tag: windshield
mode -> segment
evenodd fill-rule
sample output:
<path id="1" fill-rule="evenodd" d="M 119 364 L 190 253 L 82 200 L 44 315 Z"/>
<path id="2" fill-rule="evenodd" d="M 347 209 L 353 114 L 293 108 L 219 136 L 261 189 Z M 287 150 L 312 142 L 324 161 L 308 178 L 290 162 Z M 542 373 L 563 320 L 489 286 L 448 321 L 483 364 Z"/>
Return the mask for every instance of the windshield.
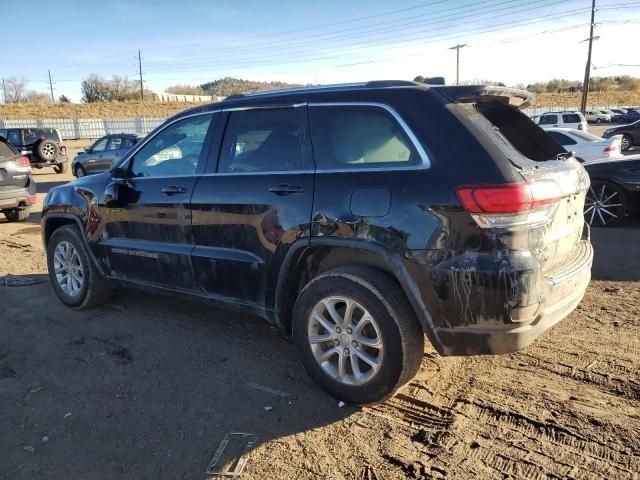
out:
<path id="1" fill-rule="evenodd" d="M 60 137 L 55 129 L 23 129 L 23 143 L 27 145 L 32 144 L 42 138 L 48 139 L 52 140 L 56 142 L 61 142 Z"/>

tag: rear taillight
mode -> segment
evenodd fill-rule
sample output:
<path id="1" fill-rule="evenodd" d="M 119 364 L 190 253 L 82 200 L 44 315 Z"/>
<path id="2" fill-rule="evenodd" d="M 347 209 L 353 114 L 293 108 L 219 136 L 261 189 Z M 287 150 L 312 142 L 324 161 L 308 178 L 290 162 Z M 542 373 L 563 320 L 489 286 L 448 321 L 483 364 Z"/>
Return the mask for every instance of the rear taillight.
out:
<path id="1" fill-rule="evenodd" d="M 481 227 L 498 227 L 502 228 L 537 225 L 546 223 L 550 220 L 549 208 L 561 199 L 562 193 L 558 184 L 552 180 L 540 180 L 536 181 L 491 185 L 466 185 L 458 187 L 457 191 L 459 199 L 464 207 L 474 218 Z"/>
<path id="2" fill-rule="evenodd" d="M 28 158 L 24 156 L 23 156 L 16 158 L 15 163 L 16 167 L 21 168 L 23 168 L 30 167 L 30 163 Z"/>
<path id="3" fill-rule="evenodd" d="M 584 130 L 584 125 L 581 123 L 580 123 L 577 128 L 579 130 Z"/>
<path id="4" fill-rule="evenodd" d="M 61 154 L 66 155 L 66 146 L 64 145 L 60 145 L 60 148 Z"/>
<path id="5" fill-rule="evenodd" d="M 603 153 L 610 153 L 614 152 L 618 150 L 618 148 L 612 145 L 613 146 L 608 146 L 604 148 Z"/>

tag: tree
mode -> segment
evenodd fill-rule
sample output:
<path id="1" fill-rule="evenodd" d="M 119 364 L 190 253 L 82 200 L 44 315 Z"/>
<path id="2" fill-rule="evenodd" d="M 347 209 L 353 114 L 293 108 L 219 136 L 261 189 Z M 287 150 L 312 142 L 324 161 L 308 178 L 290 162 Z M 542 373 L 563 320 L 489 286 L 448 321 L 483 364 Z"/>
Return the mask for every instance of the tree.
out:
<path id="1" fill-rule="evenodd" d="M 6 94 L 5 103 L 18 103 L 26 101 L 26 88 L 29 81 L 24 77 L 16 78 L 18 77 L 13 76 L 6 79 L 5 84 Z"/>
<path id="2" fill-rule="evenodd" d="M 166 92 L 171 94 L 186 95 L 205 95 L 205 91 L 199 86 L 195 86 L 178 84 L 178 85 L 171 86 L 166 89 Z"/>
<path id="3" fill-rule="evenodd" d="M 30 90 L 25 94 L 25 98 L 24 102 L 28 103 L 43 104 L 48 104 L 52 103 L 50 95 L 46 93 Z"/>
<path id="4" fill-rule="evenodd" d="M 60 96 L 58 100 L 59 103 L 69 103 L 71 102 L 69 98 L 65 95 L 64 94 Z"/>
<path id="5" fill-rule="evenodd" d="M 83 102 L 90 103 L 107 101 L 109 94 L 105 81 L 100 75 L 92 74 L 87 78 L 82 80 L 81 84 L 82 100 Z"/>
<path id="6" fill-rule="evenodd" d="M 82 101 L 87 103 L 100 102 L 134 100 L 139 98 L 139 81 L 132 81 L 127 78 L 116 75 L 112 76 L 111 80 L 107 80 L 100 76 L 92 73 L 88 78 L 84 79 L 81 84 L 82 97 Z"/>

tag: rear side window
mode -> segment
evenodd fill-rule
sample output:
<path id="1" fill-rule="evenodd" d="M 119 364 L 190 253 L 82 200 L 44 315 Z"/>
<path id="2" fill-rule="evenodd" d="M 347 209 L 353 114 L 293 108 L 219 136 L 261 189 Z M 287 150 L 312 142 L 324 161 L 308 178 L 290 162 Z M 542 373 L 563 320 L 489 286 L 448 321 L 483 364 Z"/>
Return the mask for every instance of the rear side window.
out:
<path id="1" fill-rule="evenodd" d="M 541 116 L 539 121 L 539 125 L 543 125 L 556 124 L 558 123 L 558 116 L 556 115 L 544 115 L 542 116 Z"/>
<path id="2" fill-rule="evenodd" d="M 225 132 L 218 169 L 219 173 L 244 173 L 289 171 L 311 169 L 309 162 L 305 162 L 308 140 L 308 133 L 305 108 L 286 108 L 260 109 L 231 112 Z"/>
<path id="3" fill-rule="evenodd" d="M 107 149 L 108 150 L 116 150 L 122 148 L 122 138 L 120 137 L 111 137 L 108 144 Z"/>
<path id="4" fill-rule="evenodd" d="M 3 141 L 0 141 L 0 159 L 11 158 L 16 156 L 16 153 L 14 149 L 7 143 Z"/>
<path id="5" fill-rule="evenodd" d="M 20 145 L 21 143 L 19 132 L 19 131 L 15 130 L 11 130 L 7 132 L 7 137 L 8 142 L 15 146 Z"/>
<path id="6" fill-rule="evenodd" d="M 502 138 L 502 142 L 506 141 L 521 154 L 531 160 L 540 161 L 555 160 L 558 154 L 567 152 L 543 130 L 536 125 L 524 114 L 516 108 L 499 102 L 490 101 L 476 104 L 475 108 L 495 127 L 488 132 L 491 137 L 496 131 Z"/>
<path id="7" fill-rule="evenodd" d="M 318 105 L 310 107 L 310 113 L 314 154 L 318 169 L 352 169 L 378 167 L 390 167 L 418 165 L 421 161 L 418 152 L 397 120 L 385 109 L 374 106 L 327 106 Z"/>
<path id="8" fill-rule="evenodd" d="M 563 145 L 573 145 L 577 144 L 577 142 L 566 135 L 562 133 L 553 131 L 551 131 L 546 133 Z"/>
<path id="9" fill-rule="evenodd" d="M 577 114 L 564 114 L 562 115 L 564 123 L 580 123 L 581 121 L 581 117 Z"/>
<path id="10" fill-rule="evenodd" d="M 60 143 L 61 139 L 58 133 L 55 129 L 24 129 L 23 134 L 24 144 L 28 145 L 34 143 L 41 138 L 45 138 Z"/>

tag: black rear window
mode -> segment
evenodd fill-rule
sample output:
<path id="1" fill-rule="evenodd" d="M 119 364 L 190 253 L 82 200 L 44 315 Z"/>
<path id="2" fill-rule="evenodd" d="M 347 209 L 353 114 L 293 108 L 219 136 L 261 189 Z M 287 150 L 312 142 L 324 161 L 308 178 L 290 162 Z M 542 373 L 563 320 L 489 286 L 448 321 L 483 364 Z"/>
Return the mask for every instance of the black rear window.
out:
<path id="1" fill-rule="evenodd" d="M 580 116 L 576 114 L 563 114 L 563 121 L 566 123 L 580 123 L 581 121 Z"/>
<path id="2" fill-rule="evenodd" d="M 500 102 L 482 102 L 476 104 L 476 108 L 494 127 L 508 143 L 520 153 L 531 160 L 540 161 L 555 160 L 558 154 L 567 152 L 560 144 L 548 135 L 528 117 L 516 108 Z"/>
<path id="3" fill-rule="evenodd" d="M 34 143 L 40 139 L 43 138 L 49 139 L 54 141 L 60 143 L 61 141 L 60 137 L 55 129 L 23 129 L 23 142 L 26 146 Z"/>

